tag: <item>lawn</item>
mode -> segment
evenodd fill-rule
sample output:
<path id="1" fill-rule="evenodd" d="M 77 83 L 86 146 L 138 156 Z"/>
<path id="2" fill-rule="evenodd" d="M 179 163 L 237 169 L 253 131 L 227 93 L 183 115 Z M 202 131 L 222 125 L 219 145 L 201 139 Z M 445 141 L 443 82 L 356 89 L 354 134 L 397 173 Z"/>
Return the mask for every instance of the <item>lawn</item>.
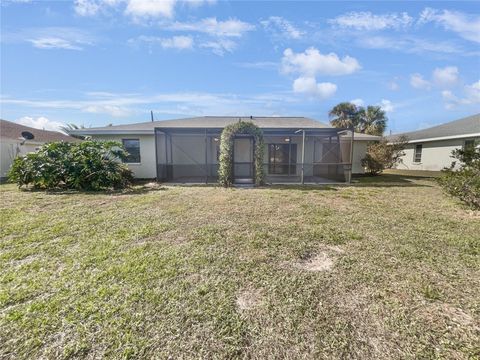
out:
<path id="1" fill-rule="evenodd" d="M 212 187 L 138 186 L 124 193 L 51 193 L 20 191 L 13 185 L 1 185 L 0 300 L 0 359 L 73 358 L 254 358 L 258 359 L 339 358 L 375 359 L 442 358 L 463 359 L 480 357 L 480 216 L 444 195 L 432 179 L 386 175 L 375 179 L 361 178 L 352 186 L 227 189 Z"/>

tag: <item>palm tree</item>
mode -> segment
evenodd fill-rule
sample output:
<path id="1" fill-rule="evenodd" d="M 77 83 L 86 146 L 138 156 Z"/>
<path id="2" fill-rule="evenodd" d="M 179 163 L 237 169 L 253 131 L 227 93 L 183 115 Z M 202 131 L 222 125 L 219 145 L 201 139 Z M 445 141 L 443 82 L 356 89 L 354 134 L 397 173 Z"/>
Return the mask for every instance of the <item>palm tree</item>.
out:
<path id="1" fill-rule="evenodd" d="M 367 106 L 367 108 L 361 108 L 358 110 L 359 128 L 357 131 L 368 134 L 373 135 L 381 136 L 385 130 L 388 118 L 387 118 L 384 110 L 382 110 L 380 106 Z"/>
<path id="2" fill-rule="evenodd" d="M 357 127 L 359 121 L 358 117 L 358 113 L 359 109 L 356 105 L 348 102 L 342 102 L 333 107 L 329 112 L 329 117 L 331 117 L 331 125 L 338 128 L 346 128 Z"/>
<path id="3" fill-rule="evenodd" d="M 74 134 L 73 135 L 72 130 L 76 130 L 83 129 L 85 128 L 84 124 L 79 126 L 73 123 L 69 123 L 64 126 L 61 126 L 60 129 L 65 133 L 72 137 L 83 140 L 85 139 L 85 136 Z"/>

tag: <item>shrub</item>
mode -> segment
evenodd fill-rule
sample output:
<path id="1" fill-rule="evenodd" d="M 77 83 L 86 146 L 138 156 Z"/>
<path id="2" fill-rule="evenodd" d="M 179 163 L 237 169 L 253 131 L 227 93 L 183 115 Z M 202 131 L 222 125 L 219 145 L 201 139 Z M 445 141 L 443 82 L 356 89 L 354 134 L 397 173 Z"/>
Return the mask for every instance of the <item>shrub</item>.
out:
<path id="1" fill-rule="evenodd" d="M 385 138 L 378 142 L 370 144 L 368 147 L 366 155 L 361 161 L 362 166 L 365 168 L 370 175 L 377 175 L 387 168 L 391 168 L 402 161 L 401 157 L 405 155 L 404 150 L 408 141 L 405 136 L 400 136 L 394 143 L 390 143 Z"/>
<path id="2" fill-rule="evenodd" d="M 226 187 L 231 186 L 233 182 L 233 151 L 235 135 L 238 134 L 248 134 L 253 136 L 255 141 L 254 156 L 255 185 L 262 185 L 264 182 L 263 157 L 264 148 L 263 133 L 253 122 L 247 121 L 239 121 L 239 122 L 226 126 L 223 130 L 221 136 L 219 163 L 219 170 L 218 172 L 220 184 Z"/>
<path id="3" fill-rule="evenodd" d="M 450 167 L 442 170 L 442 175 L 438 179 L 439 183 L 447 193 L 458 198 L 470 207 L 476 209 L 480 209 L 480 147 L 471 147 L 463 149 L 459 149 L 452 151 L 452 157 L 458 160 L 453 162 Z M 457 161 L 461 164 L 456 169 Z"/>
<path id="4" fill-rule="evenodd" d="M 86 141 L 77 143 L 55 142 L 45 144 L 37 151 L 15 159 L 9 172 L 9 179 L 20 186 L 32 186 L 39 189 L 49 189 L 62 188 L 82 190 L 120 189 L 130 185 L 133 179 L 132 172 L 120 161 L 126 159 L 127 153 L 120 143 L 111 141 L 104 142 L 92 141 Z"/>

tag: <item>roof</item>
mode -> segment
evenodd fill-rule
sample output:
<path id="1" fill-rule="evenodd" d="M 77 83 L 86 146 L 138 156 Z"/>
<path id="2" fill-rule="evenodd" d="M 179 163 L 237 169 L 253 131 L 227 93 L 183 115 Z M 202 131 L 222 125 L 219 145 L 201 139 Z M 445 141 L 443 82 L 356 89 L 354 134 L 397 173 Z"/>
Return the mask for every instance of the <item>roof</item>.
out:
<path id="1" fill-rule="evenodd" d="M 408 136 L 409 142 L 431 141 L 455 138 L 460 138 L 472 136 L 480 136 L 480 114 L 474 115 L 457 120 L 421 130 L 392 135 L 387 138 L 392 141 L 402 135 Z"/>
<path id="2" fill-rule="evenodd" d="M 19 124 L 1 119 L 0 120 L 0 138 L 18 140 L 22 135 L 20 134 L 24 131 L 27 131 L 33 134 L 34 138 L 31 142 L 41 143 L 57 141 L 64 141 L 68 142 L 77 141 L 79 140 L 72 137 L 59 132 L 43 130 L 30 127 Z"/>
<path id="3" fill-rule="evenodd" d="M 261 117 L 217 116 L 204 116 L 202 117 L 195 117 L 170 120 L 154 121 L 122 125 L 117 125 L 77 130 L 73 133 L 85 135 L 116 134 L 153 134 L 155 128 L 172 129 L 221 129 L 228 125 L 241 121 L 253 121 L 259 128 L 266 129 L 283 129 L 287 130 L 298 129 L 334 129 L 329 125 L 307 117 Z M 355 133 L 356 140 L 378 140 L 380 137 L 364 134 L 359 134 Z"/>
<path id="4" fill-rule="evenodd" d="M 205 116 L 201 117 L 197 117 L 168 120 L 154 121 L 122 125 L 117 125 L 102 127 L 83 129 L 75 131 L 76 133 L 83 134 L 120 133 L 125 132 L 148 133 L 153 133 L 155 128 L 215 128 L 219 129 L 239 121 L 252 121 L 260 128 L 331 128 L 331 126 L 306 117 L 249 117 L 227 116 Z"/>

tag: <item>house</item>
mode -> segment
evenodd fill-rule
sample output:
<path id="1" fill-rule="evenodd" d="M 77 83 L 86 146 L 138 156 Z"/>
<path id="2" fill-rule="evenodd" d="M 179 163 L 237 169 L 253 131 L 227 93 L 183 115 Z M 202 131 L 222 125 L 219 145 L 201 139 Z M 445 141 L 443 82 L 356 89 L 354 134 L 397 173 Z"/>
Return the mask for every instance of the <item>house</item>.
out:
<path id="1" fill-rule="evenodd" d="M 407 136 L 408 140 L 408 144 L 401 163 L 397 165 L 398 169 L 438 171 L 450 166 L 453 160 L 451 156 L 453 150 L 462 148 L 468 146 L 476 146 L 480 141 L 480 114 L 476 114 L 468 117 L 436 126 L 416 131 L 388 136 L 389 140 L 393 141 L 401 135 Z"/>
<path id="2" fill-rule="evenodd" d="M 349 182 L 352 173 L 364 173 L 360 161 L 365 155 L 368 141 L 379 140 L 375 135 L 355 134 L 347 129 L 338 129 L 306 117 L 262 117 L 207 116 L 190 118 L 149 122 L 75 130 L 75 133 L 102 140 L 115 140 L 122 142 L 129 154 L 128 164 L 136 178 L 155 178 L 160 181 L 179 182 L 217 182 L 221 134 L 224 127 L 239 121 L 251 121 L 262 130 L 265 144 L 264 149 L 264 169 L 267 183 L 314 183 Z M 254 177 L 254 139 L 250 136 L 238 135 L 234 141 L 234 178 L 236 182 L 252 182 Z"/>
<path id="3" fill-rule="evenodd" d="M 29 127 L 12 122 L 0 119 L 0 180 L 4 180 L 6 178 L 11 165 L 15 157 L 38 150 L 41 145 L 48 142 L 59 141 L 78 141 L 77 139 L 59 132 L 42 130 Z M 29 135 L 28 134 L 34 135 L 32 139 L 28 139 Z"/>

